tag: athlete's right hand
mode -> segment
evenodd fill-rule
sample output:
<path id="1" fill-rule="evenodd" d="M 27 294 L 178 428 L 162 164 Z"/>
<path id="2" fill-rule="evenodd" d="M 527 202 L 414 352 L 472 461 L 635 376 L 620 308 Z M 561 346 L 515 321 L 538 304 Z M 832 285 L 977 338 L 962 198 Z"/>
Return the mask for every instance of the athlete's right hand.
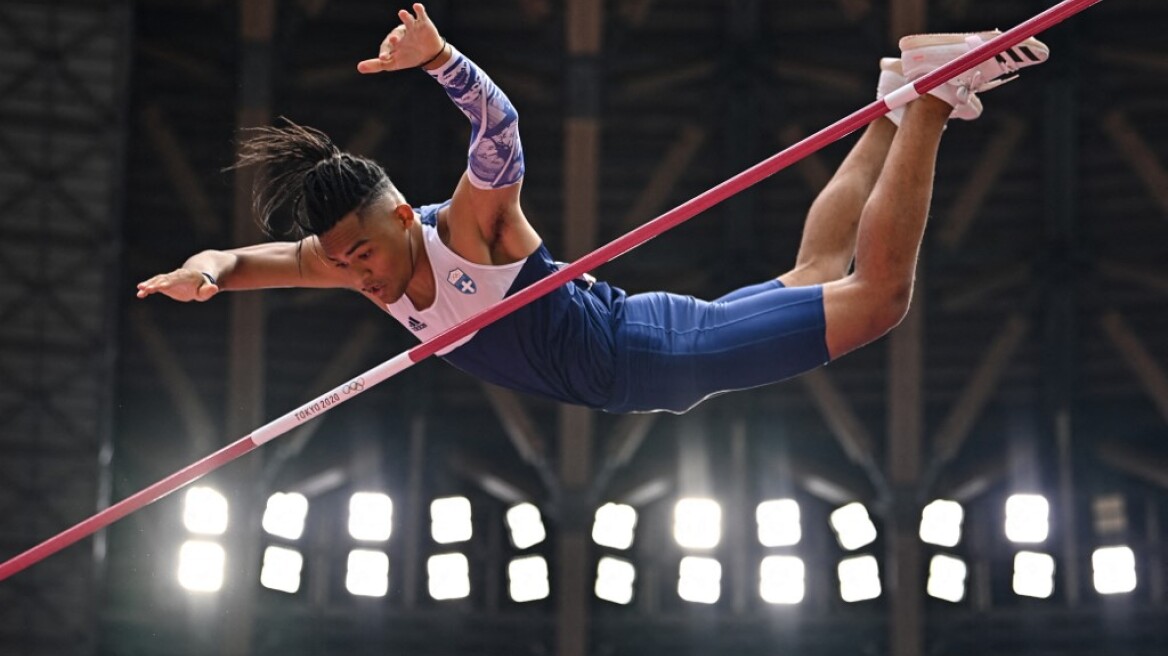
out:
<path id="1" fill-rule="evenodd" d="M 189 269 L 181 268 L 171 272 L 156 275 L 142 282 L 137 285 L 137 298 L 144 298 L 152 294 L 160 293 L 172 299 L 183 302 L 196 301 L 205 301 L 216 295 L 220 290 L 219 286 L 210 282 L 201 272 Z"/>
<path id="2" fill-rule="evenodd" d="M 414 15 L 406 10 L 398 10 L 398 18 L 403 22 L 393 29 L 381 44 L 378 58 L 364 60 L 358 63 L 358 71 L 365 74 L 393 71 L 416 67 L 435 60 L 446 52 L 446 44 L 421 3 L 413 3 Z"/>

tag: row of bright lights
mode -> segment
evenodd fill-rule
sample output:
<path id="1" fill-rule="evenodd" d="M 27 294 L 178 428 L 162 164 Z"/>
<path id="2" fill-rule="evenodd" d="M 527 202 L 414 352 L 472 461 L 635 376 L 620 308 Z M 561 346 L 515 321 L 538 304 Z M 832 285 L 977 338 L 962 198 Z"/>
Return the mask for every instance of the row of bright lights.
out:
<path id="1" fill-rule="evenodd" d="M 713 499 L 689 498 L 676 502 L 674 517 L 674 536 L 679 545 L 688 549 L 712 549 L 721 541 L 722 507 Z M 392 534 L 393 503 L 390 497 L 381 493 L 359 492 L 350 498 L 348 529 L 354 540 L 384 543 Z M 768 548 L 798 545 L 802 537 L 799 505 L 794 499 L 778 499 L 759 503 L 756 513 L 759 543 Z M 1015 495 L 1007 499 L 1005 533 L 1010 540 L 1019 543 L 1040 543 L 1046 540 L 1049 529 L 1049 503 L 1041 495 Z M 468 541 L 474 536 L 470 502 L 464 496 L 435 499 L 431 504 L 431 535 L 437 544 L 451 544 Z M 227 529 L 228 501 L 213 489 L 202 487 L 188 490 L 183 521 L 191 533 L 220 536 Z M 964 513 L 960 503 L 938 499 L 923 509 L 919 535 L 924 542 L 951 548 L 960 542 Z M 301 538 L 309 504 L 303 495 L 278 493 L 269 498 L 262 522 L 265 532 L 291 541 Z M 595 543 L 622 551 L 632 545 L 638 513 L 631 506 L 609 503 L 596 510 L 592 534 Z M 853 552 L 877 540 L 877 530 L 866 508 L 861 503 L 851 503 L 831 512 L 830 523 L 841 546 Z M 528 502 L 511 507 L 505 515 L 514 547 L 524 550 L 547 539 L 539 509 Z"/>
<path id="2" fill-rule="evenodd" d="M 676 502 L 673 534 L 681 547 L 699 550 L 716 548 L 721 538 L 721 506 L 712 499 L 687 498 Z M 355 540 L 370 542 L 386 542 L 392 534 L 393 501 L 382 493 L 360 492 L 350 498 L 348 530 Z M 761 562 L 760 595 L 769 603 L 798 603 L 804 596 L 804 562 L 795 556 L 769 556 Z M 756 510 L 759 542 L 766 547 L 789 547 L 801 542 L 800 509 L 795 499 L 781 499 L 762 502 Z M 1049 503 L 1040 495 L 1013 495 L 1006 502 L 1006 537 L 1017 543 L 1043 542 L 1048 534 Z M 217 589 L 222 585 L 223 549 L 213 542 L 193 541 L 184 545 L 180 560 L 180 580 L 191 589 Z M 188 490 L 183 521 L 191 533 L 220 536 L 227 530 L 228 500 L 211 488 L 199 487 Z M 472 539 L 471 504 L 465 497 L 447 497 L 431 502 L 431 535 L 440 545 L 464 542 Z M 721 567 L 716 559 L 691 556 L 683 558 L 679 572 L 678 594 L 687 601 L 714 603 L 720 595 Z M 358 548 L 350 553 L 346 587 L 356 595 L 383 596 L 388 591 L 388 557 L 379 551 Z M 1134 554 L 1126 546 L 1098 549 L 1093 558 L 1096 588 L 1101 593 L 1127 592 L 1135 588 Z M 597 509 L 591 537 L 597 544 L 621 551 L 633 544 L 638 513 L 631 506 L 609 503 Z M 262 523 L 265 532 L 289 540 L 301 538 L 309 504 L 303 495 L 278 493 L 269 498 Z M 939 499 L 923 509 L 919 535 L 924 542 L 950 548 L 959 544 L 964 513 L 958 503 Z M 469 596 L 469 564 L 462 553 L 434 555 L 428 564 L 431 594 L 436 600 Z M 878 563 L 872 555 L 843 559 L 838 568 L 841 597 L 846 601 L 860 601 L 881 595 Z M 863 504 L 851 503 L 832 512 L 828 520 L 842 548 L 853 552 L 876 541 L 877 530 Z M 1044 553 L 1020 552 L 1015 559 L 1013 588 L 1018 595 L 1048 597 L 1053 591 L 1054 559 Z M 303 557 L 295 550 L 272 545 L 265 554 L 261 583 L 272 589 L 295 593 L 299 588 Z M 540 555 L 514 559 L 509 567 L 512 598 L 519 602 L 541 599 L 548 595 L 547 564 Z M 955 602 L 964 598 L 967 568 L 963 560 L 939 554 L 931 561 L 928 594 Z M 628 561 L 605 557 L 599 564 L 595 593 L 601 598 L 624 604 L 631 600 L 635 571 Z M 506 518 L 514 547 L 524 550 L 547 539 L 539 508 L 524 502 L 509 509 Z"/>
<path id="3" fill-rule="evenodd" d="M 675 507 L 674 528 L 675 538 L 680 546 L 691 549 L 711 549 L 719 544 L 721 536 L 721 509 L 715 500 L 707 499 L 681 499 Z M 799 505 L 793 498 L 764 501 L 756 509 L 759 542 L 766 547 L 784 547 L 797 545 L 802 537 Z M 962 507 L 954 501 L 936 500 L 924 508 L 920 528 L 920 539 L 931 544 L 950 547 L 959 544 L 964 516 Z M 865 506 L 859 503 L 850 503 L 830 513 L 829 522 L 841 547 L 849 551 L 855 551 L 874 542 L 877 537 L 877 530 Z"/>
<path id="4" fill-rule="evenodd" d="M 392 534 L 393 504 L 391 498 L 381 493 L 359 492 L 350 497 L 348 531 L 355 540 L 371 542 L 386 542 Z M 221 535 L 226 532 L 228 521 L 228 502 L 222 494 L 210 488 L 196 487 L 188 490 L 185 501 L 183 520 L 188 531 L 201 535 Z M 438 544 L 451 544 L 468 541 L 474 536 L 470 501 L 463 496 L 434 499 L 431 505 L 431 535 Z M 289 540 L 297 540 L 302 536 L 308 509 L 307 499 L 298 493 L 276 493 L 268 499 L 261 525 L 268 534 Z M 538 507 L 524 502 L 509 509 L 506 516 L 514 546 L 518 549 L 525 549 L 546 540 L 546 533 Z"/>
<path id="5" fill-rule="evenodd" d="M 180 551 L 179 582 L 186 589 L 198 592 L 217 592 L 224 583 L 225 552 L 218 543 L 191 539 L 185 543 Z M 389 556 L 378 550 L 356 549 L 349 552 L 345 581 L 346 589 L 355 596 L 382 597 L 389 593 Z M 448 600 L 466 598 L 470 593 L 470 566 L 467 557 L 459 552 L 431 556 L 427 563 L 429 593 L 434 600 Z M 516 602 L 530 602 L 547 598 L 551 594 L 547 561 L 541 556 L 526 556 L 513 559 L 508 566 L 509 595 Z M 260 578 L 261 584 L 267 588 L 292 594 L 299 590 L 303 565 L 303 556 L 297 550 L 276 546 L 270 546 L 265 550 Z M 632 600 L 635 570 L 632 564 L 622 560 L 606 557 L 599 562 L 595 591 L 599 598 L 625 605 Z"/>
<path id="6" fill-rule="evenodd" d="M 190 591 L 215 592 L 222 588 L 226 557 L 223 548 L 215 542 L 192 540 L 185 543 L 180 551 L 179 582 Z M 763 560 L 761 568 L 760 594 L 766 602 L 778 604 L 793 604 L 801 602 L 805 592 L 803 559 L 790 556 L 770 556 Z M 346 589 L 355 596 L 384 597 L 389 591 L 389 558 L 384 552 L 356 548 L 349 553 L 346 576 Z M 677 591 L 683 600 L 698 603 L 714 603 L 720 598 L 722 567 L 716 559 L 692 556 L 681 559 Z M 470 595 L 469 561 L 463 553 L 432 555 L 427 564 L 429 594 L 436 600 L 460 599 Z M 550 590 L 547 562 L 542 556 L 526 556 L 511 560 L 508 567 L 509 595 L 515 602 L 529 602 L 548 598 Z M 301 553 L 289 548 L 270 546 L 265 550 L 260 579 L 263 587 L 288 593 L 299 591 L 303 559 Z M 598 563 L 594 591 L 597 597 L 618 604 L 628 604 L 632 600 L 636 574 L 633 564 L 625 560 L 605 556 Z M 867 575 L 866 564 L 871 559 L 871 572 L 875 573 L 875 559 L 866 556 L 847 560 L 840 565 L 841 585 L 845 600 L 854 601 L 879 596 L 879 582 L 877 577 L 875 595 L 863 588 L 866 582 L 856 579 L 856 573 Z"/>
<path id="7" fill-rule="evenodd" d="M 713 499 L 682 499 L 676 504 L 674 528 L 677 544 L 690 549 L 709 549 L 717 546 L 721 536 L 721 507 Z M 1005 529 L 1007 538 L 1016 543 L 1041 543 L 1047 539 L 1049 531 L 1049 503 L 1042 495 L 1016 494 L 1007 499 Z M 798 503 L 792 499 L 764 501 L 756 509 L 759 542 L 766 547 L 793 546 L 801 540 L 800 513 Z M 936 499 L 922 510 L 919 534 L 923 542 L 945 547 L 955 547 L 961 540 L 964 511 L 958 502 Z M 877 530 L 865 506 L 859 502 L 846 505 L 830 513 L 829 522 L 841 547 L 850 552 L 860 549 L 877 540 Z"/>
<path id="8" fill-rule="evenodd" d="M 191 540 L 180 549 L 179 583 L 191 591 L 214 592 L 222 587 L 226 552 L 215 542 Z M 773 555 L 761 560 L 759 590 L 761 599 L 772 604 L 799 604 L 805 596 L 805 561 L 795 556 Z M 1134 553 L 1126 546 L 1098 548 L 1092 556 L 1095 589 L 1103 595 L 1132 592 L 1137 584 Z M 383 597 L 389 592 L 389 557 L 379 550 L 355 549 L 348 554 L 346 589 L 356 596 Z M 687 556 L 679 562 L 678 595 L 688 602 L 712 604 L 720 600 L 722 566 L 715 558 Z M 470 595 L 470 563 L 463 553 L 431 555 L 427 563 L 429 593 L 434 600 L 462 599 Z M 874 556 L 864 555 L 842 559 L 837 568 L 840 598 L 849 603 L 875 599 L 882 593 L 878 562 Z M 1040 598 L 1050 597 L 1054 589 L 1055 560 L 1048 554 L 1023 551 L 1015 555 L 1012 588 L 1017 595 Z M 546 599 L 551 594 L 547 561 L 541 556 L 526 556 L 513 559 L 508 565 L 509 595 L 516 603 Z M 296 593 L 300 586 L 303 558 L 297 550 L 271 545 L 265 550 L 260 580 L 263 587 L 288 593 Z M 956 603 L 965 598 L 968 567 L 962 559 L 940 553 L 932 557 L 925 591 L 932 597 Z M 632 600 L 636 573 L 633 563 L 605 555 L 598 563 L 594 592 L 598 598 L 626 605 Z"/>

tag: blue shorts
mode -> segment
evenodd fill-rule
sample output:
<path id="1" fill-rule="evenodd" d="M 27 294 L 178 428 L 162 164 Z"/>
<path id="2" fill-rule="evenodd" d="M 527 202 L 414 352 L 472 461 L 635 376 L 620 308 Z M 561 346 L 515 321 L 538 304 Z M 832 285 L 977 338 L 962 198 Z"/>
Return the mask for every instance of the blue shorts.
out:
<path id="1" fill-rule="evenodd" d="M 785 288 L 777 279 L 740 289 L 712 302 L 687 296 L 658 292 L 631 295 L 625 300 L 623 321 L 618 324 L 615 337 L 616 357 L 612 395 L 603 410 L 616 413 L 657 411 L 685 412 L 706 398 L 729 391 L 745 389 L 777 382 L 821 366 L 829 360 L 826 344 L 822 286 Z"/>

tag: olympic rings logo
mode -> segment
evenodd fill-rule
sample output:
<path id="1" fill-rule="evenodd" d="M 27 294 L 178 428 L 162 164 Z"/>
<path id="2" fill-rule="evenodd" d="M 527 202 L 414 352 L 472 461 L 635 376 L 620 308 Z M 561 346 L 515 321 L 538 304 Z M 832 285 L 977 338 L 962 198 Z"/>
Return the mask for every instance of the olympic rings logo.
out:
<path id="1" fill-rule="evenodd" d="M 342 389 L 342 391 L 345 395 L 359 393 L 365 390 L 365 383 L 363 379 L 359 377 L 348 383 Z"/>

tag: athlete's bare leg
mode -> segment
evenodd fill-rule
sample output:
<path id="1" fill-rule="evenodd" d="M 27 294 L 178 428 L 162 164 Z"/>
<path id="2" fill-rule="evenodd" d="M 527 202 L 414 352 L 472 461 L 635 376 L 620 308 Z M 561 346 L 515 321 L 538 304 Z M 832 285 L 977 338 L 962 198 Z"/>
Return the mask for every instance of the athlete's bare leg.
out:
<path id="1" fill-rule="evenodd" d="M 880 175 L 897 129 L 889 119 L 881 117 L 869 126 L 812 205 L 807 216 L 795 267 L 778 278 L 788 287 L 818 284 L 841 279 L 847 274 L 855 253 L 857 230 L 862 211 Z"/>
<path id="2" fill-rule="evenodd" d="M 937 152 L 944 126 L 953 110 L 952 106 L 932 96 L 925 96 L 910 104 L 890 149 L 881 174 L 864 206 L 859 223 L 854 272 L 843 279 L 823 285 L 827 349 L 833 359 L 876 339 L 897 325 L 907 311 L 912 292 L 916 263 L 930 205 Z"/>

